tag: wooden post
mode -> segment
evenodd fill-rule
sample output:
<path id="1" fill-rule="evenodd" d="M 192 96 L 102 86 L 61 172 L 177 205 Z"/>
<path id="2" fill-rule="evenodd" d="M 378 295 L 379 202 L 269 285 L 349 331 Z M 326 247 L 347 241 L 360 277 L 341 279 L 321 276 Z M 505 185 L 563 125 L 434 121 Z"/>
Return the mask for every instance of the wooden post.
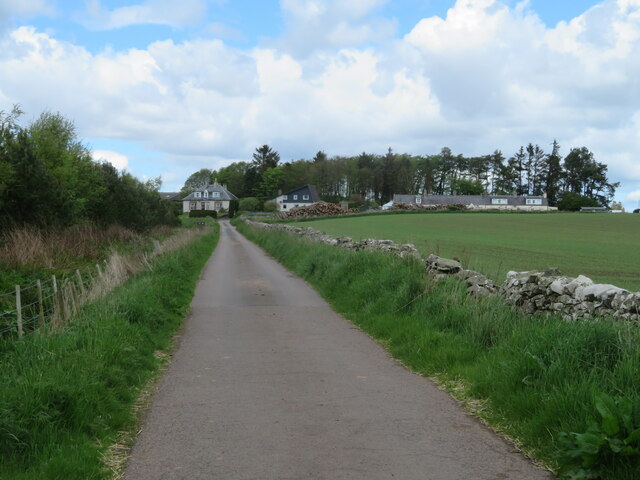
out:
<path id="1" fill-rule="evenodd" d="M 43 298 L 42 288 L 41 281 L 37 280 L 36 284 L 37 284 L 38 297 L 39 313 L 39 328 L 41 329 L 44 327 L 45 323 L 44 313 Z"/>
<path id="2" fill-rule="evenodd" d="M 21 300 L 21 296 L 20 285 L 16 285 L 16 311 L 17 319 L 18 335 L 21 339 L 23 335 L 22 315 Z"/>
<path id="3" fill-rule="evenodd" d="M 83 295 L 84 297 L 85 291 L 83 280 L 79 270 L 77 268 L 76 272 L 76 276 L 78 280 L 79 287 L 82 297 Z"/>
<path id="4" fill-rule="evenodd" d="M 66 321 L 66 313 L 65 302 L 63 293 L 62 289 L 59 289 L 56 296 L 58 305 L 58 309 L 59 313 L 57 317 L 58 321 L 56 322 L 56 326 L 57 326 L 65 321 Z"/>
<path id="5" fill-rule="evenodd" d="M 57 281 L 55 275 L 52 275 L 52 281 L 53 293 L 56 294 L 57 294 L 58 289 L 57 286 Z"/>
<path id="6" fill-rule="evenodd" d="M 77 294 L 76 285 L 72 282 L 70 282 L 67 288 L 70 296 L 71 304 L 73 315 L 77 315 L 78 311 Z"/>
<path id="7" fill-rule="evenodd" d="M 97 267 L 98 274 L 101 278 L 102 275 L 102 271 L 101 268 L 99 264 L 96 264 L 96 269 Z"/>

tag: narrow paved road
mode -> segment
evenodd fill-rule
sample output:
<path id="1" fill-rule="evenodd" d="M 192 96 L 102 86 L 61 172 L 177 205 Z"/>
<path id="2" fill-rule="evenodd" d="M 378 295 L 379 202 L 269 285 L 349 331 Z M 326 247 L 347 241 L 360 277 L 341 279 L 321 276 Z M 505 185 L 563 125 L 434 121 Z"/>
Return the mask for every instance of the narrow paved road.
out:
<path id="1" fill-rule="evenodd" d="M 381 347 L 335 312 L 304 282 L 290 273 L 234 230 L 227 222 L 221 222 L 221 237 L 217 249 L 206 266 L 196 292 L 181 344 L 161 382 L 127 466 L 125 480 L 196 479 L 292 480 L 296 479 L 389 479 L 412 480 L 548 479 L 553 478 L 516 453 L 512 447 L 464 412 L 458 404 L 428 380 L 411 373 L 389 357 Z"/>

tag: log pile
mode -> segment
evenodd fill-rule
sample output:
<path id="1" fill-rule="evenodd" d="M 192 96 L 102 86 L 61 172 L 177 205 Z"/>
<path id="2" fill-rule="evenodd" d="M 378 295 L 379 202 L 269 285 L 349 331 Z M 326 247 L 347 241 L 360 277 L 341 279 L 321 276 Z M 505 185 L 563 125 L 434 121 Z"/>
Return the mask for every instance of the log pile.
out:
<path id="1" fill-rule="evenodd" d="M 322 216 L 326 216 L 341 215 L 349 213 L 355 213 L 359 211 L 356 209 L 351 209 L 347 210 L 342 208 L 338 205 L 332 203 L 318 202 L 313 204 L 294 208 L 289 211 L 276 213 L 276 218 L 281 219 L 295 219 Z"/>

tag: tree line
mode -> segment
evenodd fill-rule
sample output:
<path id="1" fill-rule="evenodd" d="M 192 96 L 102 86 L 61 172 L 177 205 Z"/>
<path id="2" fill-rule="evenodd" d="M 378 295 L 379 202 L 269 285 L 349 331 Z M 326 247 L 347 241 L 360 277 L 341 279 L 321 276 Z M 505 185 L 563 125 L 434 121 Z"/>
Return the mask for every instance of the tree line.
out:
<path id="1" fill-rule="evenodd" d="M 559 144 L 554 141 L 548 154 L 538 145 L 530 144 L 521 147 L 507 159 L 499 149 L 488 155 L 469 157 L 454 153 L 447 146 L 435 155 L 415 155 L 394 153 L 390 147 L 384 155 L 363 152 L 355 156 L 336 156 L 329 158 L 324 151 L 318 151 L 312 159 L 303 159 L 281 163 L 280 155 L 267 144 L 257 148 L 250 161 L 233 163 L 217 170 L 202 169 L 189 176 L 181 192 L 186 195 L 203 184 L 216 180 L 227 185 L 229 190 L 240 198 L 255 197 L 263 201 L 306 184 L 314 184 L 323 200 L 333 202 L 344 200 L 381 205 L 392 199 L 394 194 L 481 195 L 547 195 L 550 205 L 568 209 L 577 209 L 581 206 L 606 206 L 612 199 L 619 184 L 608 181 L 608 166 L 597 161 L 587 147 L 572 148 L 565 158 L 561 157 Z"/>
<path id="2" fill-rule="evenodd" d="M 20 125 L 19 120 L 22 113 L 18 106 L 9 113 L 0 111 L 0 223 L 5 229 L 13 226 L 32 225 L 40 227 L 61 227 L 86 222 L 104 225 L 117 224 L 139 231 L 161 224 L 173 224 L 177 221 L 169 202 L 162 200 L 158 192 L 160 178 L 143 183 L 128 173 L 120 172 L 108 162 L 93 162 L 89 150 L 77 137 L 74 124 L 57 113 L 43 112 L 36 121 L 26 127 Z"/>

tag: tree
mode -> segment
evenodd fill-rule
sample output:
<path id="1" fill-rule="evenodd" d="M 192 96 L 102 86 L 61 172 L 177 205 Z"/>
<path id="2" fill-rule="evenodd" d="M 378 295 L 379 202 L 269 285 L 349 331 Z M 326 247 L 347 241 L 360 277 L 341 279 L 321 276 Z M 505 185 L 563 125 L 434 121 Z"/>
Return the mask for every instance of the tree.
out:
<path id="1" fill-rule="evenodd" d="M 484 193 L 484 186 L 479 181 L 475 180 L 471 180 L 460 178 L 453 182 L 453 188 L 457 195 L 480 195 Z"/>
<path id="2" fill-rule="evenodd" d="M 546 166 L 545 170 L 546 176 L 544 183 L 544 191 L 547 194 L 549 205 L 556 206 L 559 200 L 559 196 L 561 191 L 561 183 L 563 179 L 563 172 L 561 164 L 561 159 L 559 155 L 560 146 L 556 140 L 554 140 L 552 146 L 552 152 L 545 157 Z"/>
<path id="3" fill-rule="evenodd" d="M 280 156 L 277 151 L 272 150 L 269 145 L 266 144 L 256 149 L 255 153 L 253 155 L 253 160 L 251 166 L 257 170 L 259 174 L 263 174 L 267 169 L 277 167 L 280 160 Z"/>
<path id="4" fill-rule="evenodd" d="M 183 186 L 180 192 L 183 197 L 188 195 L 194 191 L 209 184 L 213 181 L 213 176 L 214 172 L 207 168 L 203 168 L 192 174 L 188 177 Z"/>
<path id="5" fill-rule="evenodd" d="M 601 206 L 597 200 L 584 196 L 574 192 L 567 191 L 563 193 L 560 200 L 557 205 L 559 210 L 564 211 L 577 211 L 581 209 L 581 207 L 596 207 Z"/>

